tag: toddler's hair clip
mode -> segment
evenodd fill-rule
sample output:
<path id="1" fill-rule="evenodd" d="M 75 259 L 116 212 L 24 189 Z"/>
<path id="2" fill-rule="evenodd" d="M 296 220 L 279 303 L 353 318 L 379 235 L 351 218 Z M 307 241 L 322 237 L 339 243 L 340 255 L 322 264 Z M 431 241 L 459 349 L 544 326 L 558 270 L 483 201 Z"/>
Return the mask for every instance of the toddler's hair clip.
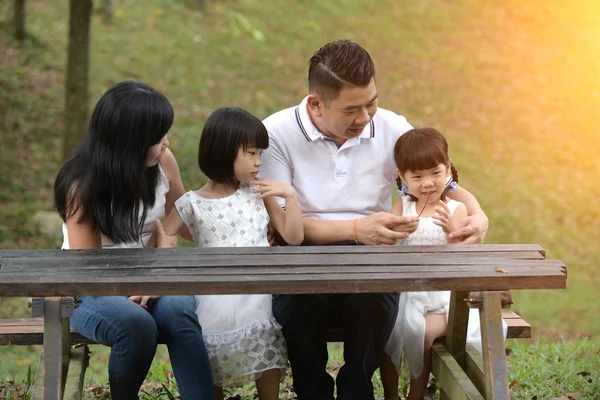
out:
<path id="1" fill-rule="evenodd" d="M 450 192 L 454 192 L 455 191 L 457 186 L 457 182 L 455 181 L 453 181 L 448 184 L 449 190 Z"/>
<path id="2" fill-rule="evenodd" d="M 405 185 L 402 185 L 400 189 L 397 190 L 398 195 L 402 196 L 407 195 L 409 194 L 408 189 L 409 188 Z"/>

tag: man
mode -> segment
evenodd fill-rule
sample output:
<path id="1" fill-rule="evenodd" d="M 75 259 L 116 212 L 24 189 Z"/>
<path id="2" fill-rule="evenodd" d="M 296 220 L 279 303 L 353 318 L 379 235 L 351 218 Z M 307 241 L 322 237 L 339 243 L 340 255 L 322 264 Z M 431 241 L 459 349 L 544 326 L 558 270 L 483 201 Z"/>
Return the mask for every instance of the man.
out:
<path id="1" fill-rule="evenodd" d="M 397 177 L 393 154 L 394 144 L 400 135 L 412 128 L 405 118 L 387 110 L 379 109 L 374 64 L 368 52 L 356 43 L 344 40 L 327 44 L 315 53 L 309 63 L 309 95 L 297 106 L 276 113 L 263 121 L 269 133 L 270 144 L 262 159 L 262 176 L 292 184 L 296 190 L 304 216 L 305 243 L 319 245 L 346 243 L 379 244 L 393 244 L 416 230 L 418 218 L 391 215 L 391 195 Z M 296 393 L 300 399 L 333 399 L 334 379 L 326 372 L 327 352 L 325 335 L 328 323 L 338 317 L 344 330 L 344 363 L 337 377 L 337 399 L 373 399 L 372 375 L 383 359 L 383 352 L 397 315 L 398 295 L 392 293 L 366 294 L 307 295 L 276 295 L 273 300 L 273 313 L 282 326 L 287 343 Z M 481 242 L 487 230 L 488 220 L 474 197 L 464 189 L 458 187 L 451 197 L 466 204 L 469 215 L 463 227 L 452 234 L 468 243 Z"/>

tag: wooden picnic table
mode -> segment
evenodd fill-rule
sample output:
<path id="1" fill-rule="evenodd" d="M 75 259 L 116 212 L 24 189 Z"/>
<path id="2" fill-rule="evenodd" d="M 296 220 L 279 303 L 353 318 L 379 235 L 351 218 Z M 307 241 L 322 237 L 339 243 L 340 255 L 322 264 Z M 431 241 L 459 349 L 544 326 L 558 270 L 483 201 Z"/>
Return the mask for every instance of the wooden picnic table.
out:
<path id="1" fill-rule="evenodd" d="M 75 296 L 129 295 L 149 293 L 163 295 L 198 294 L 231 294 L 354 293 L 449 290 L 453 293 L 446 343 L 436 347 L 434 370 L 442 379 L 443 394 L 455 398 L 509 398 L 505 353 L 501 322 L 501 291 L 520 289 L 562 289 L 566 287 L 566 267 L 560 260 L 546 260 L 544 250 L 537 245 L 485 245 L 403 246 L 331 246 L 220 248 L 74 250 L 48 250 L 0 251 L 0 296 L 18 297 L 23 296 L 44 297 L 43 399 L 62 399 L 64 366 L 68 361 L 69 317 L 73 310 L 67 298 Z M 469 304 L 480 309 L 482 329 L 483 357 L 478 361 L 466 349 L 466 335 Z"/>

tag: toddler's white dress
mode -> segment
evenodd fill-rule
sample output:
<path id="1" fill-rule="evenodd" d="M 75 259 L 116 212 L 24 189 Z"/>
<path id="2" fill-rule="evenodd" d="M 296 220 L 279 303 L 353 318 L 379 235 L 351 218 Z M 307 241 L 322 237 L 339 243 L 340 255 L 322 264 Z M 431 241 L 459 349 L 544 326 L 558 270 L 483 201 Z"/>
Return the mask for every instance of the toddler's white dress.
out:
<path id="1" fill-rule="evenodd" d="M 287 351 L 281 327 L 276 321 L 272 313 L 272 295 L 196 295 L 198 315 L 210 361 L 214 384 L 220 386 L 233 386 L 245 384 L 258 379 L 263 371 L 276 368 L 282 369 L 282 380 L 287 366 Z M 208 199 L 202 197 L 192 190 L 176 201 L 175 206 L 181 218 L 188 228 L 198 247 L 240 247 L 269 246 L 267 235 L 269 216 L 262 200 L 258 195 L 251 193 L 250 185 L 242 184 L 234 194 L 226 198 Z"/>
<path id="2" fill-rule="evenodd" d="M 391 358 L 398 371 L 401 365 L 403 350 L 411 375 L 411 379 L 419 378 L 423 369 L 424 342 L 425 332 L 425 314 L 430 313 L 446 313 L 446 319 L 449 313 L 450 291 L 432 291 L 430 292 L 404 292 L 400 293 L 398 316 L 392 333 L 386 346 L 385 351 Z M 412 245 L 438 245 L 447 243 L 445 234 L 441 228 L 433 223 L 434 219 L 430 217 L 421 217 L 416 231 L 401 241 L 401 244 Z M 478 309 L 470 309 L 468 323 L 467 342 L 473 344 L 481 353 L 481 335 Z M 417 216 L 416 203 L 406 196 L 402 196 L 404 216 Z M 452 215 L 461 203 L 447 198 L 447 204 Z M 503 321 L 504 334 L 506 338 L 506 326 Z"/>

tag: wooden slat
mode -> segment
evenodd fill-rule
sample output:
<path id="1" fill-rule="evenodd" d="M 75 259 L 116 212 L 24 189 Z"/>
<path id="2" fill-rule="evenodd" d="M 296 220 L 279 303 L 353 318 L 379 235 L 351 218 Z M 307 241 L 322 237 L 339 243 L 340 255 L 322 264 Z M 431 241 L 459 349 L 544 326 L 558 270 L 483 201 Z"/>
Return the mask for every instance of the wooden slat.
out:
<path id="1" fill-rule="evenodd" d="M 38 345 L 42 344 L 43 330 L 43 318 L 16 318 L 14 319 L 0 319 L 0 345 Z M 508 327 L 507 338 L 522 339 L 532 337 L 527 335 L 527 332 L 531 333 L 531 326 L 526 322 L 517 314 L 511 311 L 503 311 L 502 316 Z M 330 342 L 336 342 L 343 341 L 343 330 L 332 328 L 327 331 L 327 340 Z M 70 342 L 73 343 L 93 344 L 94 342 L 89 340 L 73 330 L 70 331 Z M 526 325 L 529 329 L 522 329 Z M 439 342 L 443 343 L 443 340 Z"/>
<path id="2" fill-rule="evenodd" d="M 453 244 L 451 245 L 443 245 L 425 246 L 419 245 L 409 246 L 405 245 L 399 246 L 293 246 L 259 247 L 211 248 L 146 249 L 142 249 L 145 253 L 153 257 L 165 254 L 175 254 L 179 255 L 188 254 L 233 255 L 252 255 L 259 254 L 264 255 L 287 254 L 356 254 L 367 253 L 371 254 L 388 253 L 465 253 L 470 254 L 476 252 L 498 252 L 505 255 L 512 252 L 537 252 L 545 257 L 545 250 L 537 244 L 477 244 L 469 245 Z M 106 252 L 102 250 L 68 250 L 47 249 L 43 250 L 0 250 L 0 263 L 3 259 L 24 257 L 31 258 L 38 257 L 48 259 L 52 257 L 64 257 L 65 253 L 76 254 L 84 254 L 88 256 L 100 255 L 104 257 Z M 111 249 L 111 257 L 113 252 L 115 256 L 131 257 L 140 254 L 139 249 Z"/>
<path id="3" fill-rule="evenodd" d="M 507 338 L 523 339 L 532 337 L 531 325 L 525 321 L 519 318 L 509 318 L 504 320 L 507 324 L 508 332 L 511 332 L 511 335 Z"/>
<path id="4" fill-rule="evenodd" d="M 310 254 L 299 254 L 297 255 L 282 255 L 263 257 L 259 255 L 242 257 L 229 255 L 217 256 L 198 255 L 194 256 L 160 257 L 67 257 L 46 259 L 36 258 L 9 258 L 1 261 L 0 274 L 19 272 L 40 272 L 57 270 L 84 269 L 113 269 L 182 268 L 255 268 L 259 267 L 283 269 L 287 267 L 330 267 L 341 266 L 348 267 L 371 266 L 375 267 L 392 266 L 443 266 L 494 265 L 502 269 L 505 265 L 527 265 L 534 266 L 551 265 L 559 261 L 554 260 L 532 259 L 524 259 L 494 256 L 488 257 L 473 254 L 469 256 L 456 255 L 416 254 L 382 254 L 375 256 L 367 254 L 338 254 L 332 255 Z"/>
<path id="5" fill-rule="evenodd" d="M 380 273 L 295 273 L 291 271 L 287 274 L 263 274 L 251 273 L 235 275 L 223 275 L 218 273 L 202 274 L 200 270 L 189 269 L 186 274 L 160 269 L 151 269 L 129 273 L 97 270 L 93 271 L 57 271 L 51 274 L 15 273 L 0 276 L 0 292 L 4 296 L 18 297 L 31 296 L 123 295 L 134 293 L 153 293 L 163 295 L 195 294 L 276 293 L 341 293 L 452 290 L 475 291 L 480 290 L 533 289 L 560 289 L 566 287 L 566 275 L 562 268 L 558 266 L 534 269 L 530 267 L 523 268 L 506 266 L 505 273 L 499 273 L 491 269 L 478 268 L 466 269 L 458 272 L 432 273 L 424 269 L 404 273 L 400 272 Z"/>
<path id="6" fill-rule="evenodd" d="M 48 275 L 60 276 L 77 274 L 83 276 L 98 273 L 111 276 L 152 274 L 157 275 L 166 274 L 174 276 L 179 275 L 267 275 L 336 274 L 359 273 L 370 274 L 374 272 L 381 273 L 424 273 L 440 275 L 447 274 L 468 274 L 473 277 L 496 276 L 502 274 L 509 275 L 514 273 L 532 275 L 541 275 L 549 271 L 558 271 L 566 275 L 562 262 L 555 260 L 532 261 L 522 260 L 506 260 L 494 262 L 479 260 L 439 262 L 435 264 L 422 261 L 412 264 L 376 264 L 366 265 L 358 263 L 333 263 L 328 265 L 323 263 L 309 263 L 285 266 L 281 265 L 267 266 L 225 265 L 207 266 L 185 265 L 108 265 L 100 266 L 94 265 L 80 266 L 50 265 L 27 268 L 9 265 L 0 274 L 0 282 L 5 281 L 16 275 L 44 277 Z"/>
<path id="7" fill-rule="evenodd" d="M 465 361 L 465 366 L 464 370 L 475 386 L 476 386 L 480 393 L 485 393 L 485 380 L 483 359 L 481 355 L 472 344 L 466 344 Z"/>
<path id="8" fill-rule="evenodd" d="M 43 318 L 24 318 L 20 319 L 0 319 L 0 345 L 41 345 L 43 342 Z M 70 342 L 73 343 L 94 343 L 93 342 L 84 337 L 74 330 L 70 330 Z"/>
<path id="9" fill-rule="evenodd" d="M 432 353 L 432 371 L 447 397 L 451 399 L 479 399 L 483 400 L 484 398 L 457 362 L 448 351 L 444 345 L 439 343 L 434 343 Z"/>
<path id="10" fill-rule="evenodd" d="M 64 393 L 64 400 L 79 400 L 82 398 L 82 394 L 85 372 L 89 362 L 89 351 L 86 345 L 71 349 L 70 365 L 69 366 L 66 382 Z"/>

